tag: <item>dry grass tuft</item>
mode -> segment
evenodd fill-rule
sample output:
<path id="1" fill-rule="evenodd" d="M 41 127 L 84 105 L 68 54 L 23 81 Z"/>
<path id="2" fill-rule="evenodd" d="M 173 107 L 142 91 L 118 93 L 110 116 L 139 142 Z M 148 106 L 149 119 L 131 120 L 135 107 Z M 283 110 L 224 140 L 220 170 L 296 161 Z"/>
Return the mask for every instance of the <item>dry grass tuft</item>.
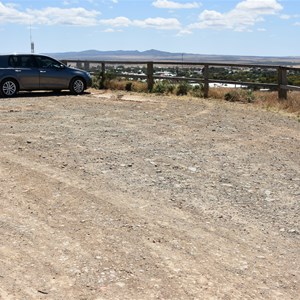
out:
<path id="1" fill-rule="evenodd" d="M 275 111 L 279 111 L 291 113 L 299 117 L 300 117 L 300 92 L 296 91 L 288 92 L 288 100 L 279 100 L 277 91 L 254 91 L 251 92 L 253 100 L 254 105 L 269 110 Z M 234 93 L 236 89 L 220 88 L 211 88 L 209 91 L 209 97 L 217 99 L 224 99 L 225 95 L 229 93 Z"/>
<path id="2" fill-rule="evenodd" d="M 112 80 L 107 80 L 105 83 L 105 88 L 113 90 L 122 90 L 138 92 L 147 92 L 147 84 L 143 82 L 137 81 L 130 81 L 119 79 L 110 79 Z"/>
<path id="3" fill-rule="evenodd" d="M 221 99 L 233 102 L 251 103 L 261 108 L 274 111 L 290 113 L 300 118 L 300 92 L 296 91 L 288 92 L 288 100 L 279 100 L 277 91 L 255 91 L 232 88 L 209 88 L 209 98 Z M 143 93 L 147 93 L 148 91 L 147 83 L 134 80 L 128 80 L 112 78 L 105 81 L 105 88 L 112 90 L 122 90 Z M 161 94 L 175 94 L 179 95 L 178 88 L 174 88 L 174 85 L 169 85 L 163 82 L 160 82 L 155 85 L 153 92 Z M 194 97 L 204 97 L 201 89 L 197 90 L 193 89 L 189 91 L 187 87 L 184 94 Z M 186 87 L 186 84 L 179 86 L 180 88 Z M 96 82 L 96 88 L 99 88 L 99 84 Z"/>
<path id="4" fill-rule="evenodd" d="M 300 116 L 300 92 L 289 92 L 288 95 L 288 99 L 286 100 L 283 99 L 279 101 L 277 92 L 254 92 L 255 98 L 255 103 L 260 106 L 266 109 L 271 110 L 280 111 L 284 111 L 295 114 L 299 116 Z"/>
<path id="5" fill-rule="evenodd" d="M 140 92 L 144 93 L 148 92 L 148 86 L 146 82 L 137 81 L 133 81 L 132 87 L 132 91 L 136 92 Z"/>
<path id="6" fill-rule="evenodd" d="M 223 88 L 210 88 L 209 91 L 209 97 L 216 99 L 224 99 L 224 95 L 229 92 L 232 91 L 233 91 L 233 89 Z"/>

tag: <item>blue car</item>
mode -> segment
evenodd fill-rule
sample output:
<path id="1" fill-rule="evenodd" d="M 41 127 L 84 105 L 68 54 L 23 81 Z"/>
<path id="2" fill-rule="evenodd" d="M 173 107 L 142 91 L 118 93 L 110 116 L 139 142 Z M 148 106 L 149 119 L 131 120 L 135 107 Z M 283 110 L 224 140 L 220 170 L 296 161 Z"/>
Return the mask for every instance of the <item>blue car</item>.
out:
<path id="1" fill-rule="evenodd" d="M 47 90 L 61 91 L 62 90 L 69 90 L 74 94 L 82 94 L 84 90 L 91 86 L 92 80 L 90 74 L 85 71 L 69 67 L 58 61 L 50 57 L 44 55 L 30 54 L 14 54 L 10 55 L 0 55 L 0 95 L 4 97 L 13 97 L 20 91 Z"/>

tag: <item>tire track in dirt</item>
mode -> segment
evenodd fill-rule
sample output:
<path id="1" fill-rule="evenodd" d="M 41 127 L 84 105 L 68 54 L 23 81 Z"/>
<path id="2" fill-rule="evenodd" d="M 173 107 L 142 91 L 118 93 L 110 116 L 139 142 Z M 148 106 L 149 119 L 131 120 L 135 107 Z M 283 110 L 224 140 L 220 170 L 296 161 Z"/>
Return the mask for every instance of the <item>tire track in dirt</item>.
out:
<path id="1" fill-rule="evenodd" d="M 51 166 L 45 165 L 16 156 L 1 154 L 1 157 L 14 171 L 8 176 L 14 179 L 13 186 L 21 199 L 10 213 L 5 210 L 7 218 L 4 223 L 10 223 L 16 213 L 16 207 L 19 211 L 17 215 L 21 216 L 27 205 L 28 213 L 23 217 L 30 226 L 18 232 L 26 221 L 21 219 L 14 226 L 16 230 L 10 230 L 16 238 L 19 233 L 20 246 L 27 243 L 26 251 L 14 255 L 29 259 L 25 267 L 29 264 L 36 266 L 43 262 L 39 273 L 45 274 L 43 282 L 37 280 L 36 290 L 46 290 L 55 297 L 55 292 L 59 293 L 59 289 L 53 289 L 53 285 L 58 286 L 72 296 L 74 286 L 79 285 L 83 289 L 87 283 L 92 291 L 97 291 L 100 282 L 89 281 L 89 277 L 85 276 L 77 281 L 70 278 L 76 274 L 81 274 L 85 263 L 90 266 L 97 256 L 93 257 L 89 253 L 97 250 L 101 257 L 106 253 L 107 266 L 112 264 L 121 257 L 126 257 L 126 262 L 121 261 L 118 266 L 119 274 L 101 276 L 106 290 L 112 296 L 119 292 L 117 286 L 112 285 L 110 279 L 121 286 L 128 285 L 133 290 L 138 290 L 146 282 L 153 282 L 161 288 L 165 286 L 169 294 L 160 295 L 169 298 L 196 297 L 200 294 L 220 297 L 226 293 L 233 300 L 247 295 L 243 289 L 237 294 L 235 286 L 251 264 L 256 264 L 256 274 L 244 278 L 252 287 L 249 299 L 262 293 L 268 297 L 287 296 L 260 283 L 265 279 L 264 268 L 254 261 L 262 259 L 271 263 L 274 270 L 280 270 L 280 266 L 274 263 L 274 254 L 266 250 L 262 251 L 247 240 L 239 239 L 226 230 L 219 227 L 217 231 L 198 221 L 191 214 L 175 209 L 154 207 L 150 199 L 142 199 L 126 198 L 121 194 L 93 188 L 69 173 L 63 174 Z M 137 274 L 133 266 L 141 259 L 141 268 L 146 267 L 146 274 Z M 51 256 L 58 256 L 58 265 L 51 263 Z M 55 270 L 55 279 L 50 280 L 51 269 Z M 35 296 L 34 290 L 27 290 L 27 296 Z M 10 257 L 15 250 L 6 248 Z M 6 198 L 10 204 L 12 200 L 7 194 Z M 50 236 L 52 240 L 45 240 L 44 236 Z M 276 285 L 276 279 L 268 278 L 272 282 Z M 139 242 L 139 251 L 134 247 Z M 47 258 L 41 254 L 47 251 Z M 71 257 L 72 263 L 67 263 Z M 37 214 L 32 216 L 28 212 Z M 133 231 L 135 236 L 130 236 Z M 226 272 L 220 273 L 225 268 Z"/>
<path id="2" fill-rule="evenodd" d="M 117 97 L 104 100 L 90 95 L 79 97 L 26 98 L 26 105 L 19 97 L 3 104 L 8 110 L 1 119 L 0 166 L 0 238 L 0 296 L 18 299 L 210 299 L 297 299 L 299 275 L 299 240 L 296 232 L 279 232 L 258 208 L 259 203 L 235 203 L 233 186 L 239 187 L 239 177 L 234 173 L 248 167 L 248 174 L 258 174 L 258 168 L 264 168 L 272 156 L 264 156 L 266 161 L 253 157 L 254 162 L 248 162 L 250 155 L 258 153 L 262 155 L 267 146 L 280 147 L 283 169 L 295 174 L 300 170 L 293 162 L 297 155 L 296 151 L 287 158 L 281 150 L 284 145 L 278 142 L 278 138 L 289 137 L 290 151 L 295 149 L 296 127 L 282 117 L 269 122 L 269 117 L 262 122 L 254 113 L 238 106 L 193 100 L 184 102 L 168 99 L 143 100 Z M 297 208 L 294 198 L 283 185 L 283 195 L 290 195 L 289 210 L 282 208 L 293 226 L 296 219 L 291 213 L 292 204 Z M 213 188 L 207 187 L 213 180 L 217 183 L 225 171 L 231 182 L 223 182 Z M 194 156 L 201 158 L 198 174 L 193 166 Z M 253 151 L 248 151 L 247 134 L 251 134 Z M 190 196 L 183 205 L 176 203 L 184 196 Z M 262 177 L 270 182 L 273 177 L 268 176 L 266 168 Z M 187 183 L 187 189 L 177 188 L 173 181 L 179 185 Z M 287 182 L 294 193 L 296 181 Z M 215 202 L 205 194 L 208 190 L 215 198 Z M 280 128 L 276 132 L 272 126 L 277 123 Z M 241 183 L 252 179 L 240 177 Z M 225 198 L 226 189 L 233 191 Z M 267 139 L 261 136 L 266 129 Z M 247 112 L 247 119 L 239 120 Z M 176 193 L 175 199 L 169 199 Z"/>

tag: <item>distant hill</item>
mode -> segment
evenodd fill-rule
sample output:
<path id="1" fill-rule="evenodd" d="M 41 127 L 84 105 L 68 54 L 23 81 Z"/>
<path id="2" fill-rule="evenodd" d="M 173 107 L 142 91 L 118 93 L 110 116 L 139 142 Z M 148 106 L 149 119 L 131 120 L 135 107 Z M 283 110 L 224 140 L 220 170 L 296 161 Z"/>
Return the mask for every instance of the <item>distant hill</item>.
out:
<path id="1" fill-rule="evenodd" d="M 225 55 L 209 55 L 203 54 L 181 53 L 173 53 L 153 49 L 145 51 L 127 50 L 106 51 L 92 50 L 87 50 L 79 52 L 48 53 L 47 54 L 58 59 L 62 60 L 66 59 L 91 60 L 128 60 L 153 61 L 168 61 L 203 62 L 213 62 L 236 63 L 268 64 L 281 65 L 300 65 L 300 56 L 294 57 L 283 57 L 249 56 Z"/>

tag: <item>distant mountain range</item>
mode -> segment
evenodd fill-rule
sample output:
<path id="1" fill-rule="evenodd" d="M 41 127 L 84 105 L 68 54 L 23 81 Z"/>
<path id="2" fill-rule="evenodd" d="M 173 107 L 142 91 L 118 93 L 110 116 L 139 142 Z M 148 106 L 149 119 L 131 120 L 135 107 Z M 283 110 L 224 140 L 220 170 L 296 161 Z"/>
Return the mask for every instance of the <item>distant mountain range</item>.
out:
<path id="1" fill-rule="evenodd" d="M 58 59 L 63 60 L 69 59 L 70 60 L 109 60 L 115 61 L 120 60 L 160 61 L 172 61 L 195 62 L 215 62 L 238 63 L 264 64 L 287 65 L 300 65 L 300 56 L 292 57 L 283 57 L 249 56 L 227 55 L 210 55 L 202 54 L 180 53 L 173 53 L 152 49 L 145 51 L 129 50 L 105 51 L 89 50 L 78 52 L 49 53 L 47 54 Z"/>

